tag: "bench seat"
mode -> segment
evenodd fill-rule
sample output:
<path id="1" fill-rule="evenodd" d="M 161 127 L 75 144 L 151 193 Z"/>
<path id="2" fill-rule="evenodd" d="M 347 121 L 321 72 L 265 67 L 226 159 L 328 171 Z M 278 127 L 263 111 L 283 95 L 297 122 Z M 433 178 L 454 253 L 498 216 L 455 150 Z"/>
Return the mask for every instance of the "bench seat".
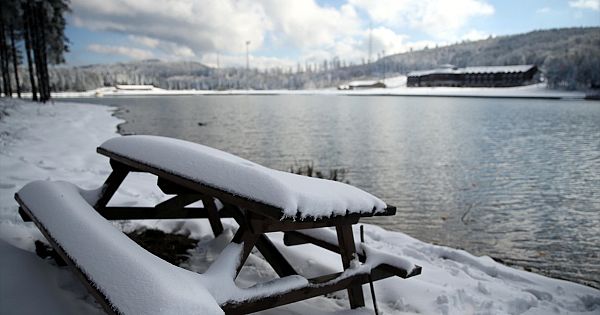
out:
<path id="1" fill-rule="evenodd" d="M 102 305 L 106 312 L 120 314 L 223 314 L 226 305 L 243 306 L 255 300 L 273 295 L 277 296 L 308 285 L 307 279 L 297 275 L 277 279 L 268 283 L 245 289 L 238 288 L 234 282 L 237 264 L 243 247 L 239 244 L 231 243 L 203 275 L 173 265 L 152 254 L 141 247 L 107 221 L 89 204 L 94 202 L 94 191 L 85 191 L 68 182 L 35 181 L 24 186 L 15 196 L 22 212 L 32 220 L 63 259 L 74 268 L 75 273 Z"/>
<path id="2" fill-rule="evenodd" d="M 371 247 L 363 243 L 355 242 L 355 247 L 358 257 L 361 262 L 365 263 L 361 268 L 371 268 L 378 266 L 379 268 L 402 278 L 409 278 L 421 274 L 422 267 L 414 264 L 402 257 L 387 253 Z M 332 231 L 326 228 L 320 228 L 316 229 L 307 229 L 295 231 L 288 231 L 284 232 L 284 244 L 288 246 L 292 246 L 310 243 L 318 246 L 336 253 L 340 253 L 340 248 L 336 234 Z"/>
<path id="3" fill-rule="evenodd" d="M 83 196 L 85 192 L 74 185 L 64 182 L 35 181 L 26 185 L 17 193 L 16 197 L 22 209 L 36 224 L 63 257 L 67 262 L 71 262 L 85 280 L 93 286 L 107 304 L 115 313 L 130 314 L 219 314 L 223 313 L 218 304 L 204 285 L 201 275 L 175 266 L 153 255 L 138 245 L 98 214 Z"/>
<path id="4" fill-rule="evenodd" d="M 104 218 L 91 206 L 96 200 L 97 192 L 83 190 L 68 182 L 35 181 L 24 186 L 15 196 L 22 214 L 32 220 L 65 262 L 69 264 L 85 286 L 108 313 L 122 314 L 241 314 L 258 311 L 344 289 L 350 286 L 386 278 L 396 273 L 388 268 L 394 258 L 376 253 L 363 264 L 340 273 L 309 279 L 295 274 L 243 289 L 236 286 L 234 281 L 244 244 L 230 243 L 203 275 L 173 265 L 153 255 L 134 242 Z M 409 267 L 411 275 L 420 273 L 420 267 Z"/>

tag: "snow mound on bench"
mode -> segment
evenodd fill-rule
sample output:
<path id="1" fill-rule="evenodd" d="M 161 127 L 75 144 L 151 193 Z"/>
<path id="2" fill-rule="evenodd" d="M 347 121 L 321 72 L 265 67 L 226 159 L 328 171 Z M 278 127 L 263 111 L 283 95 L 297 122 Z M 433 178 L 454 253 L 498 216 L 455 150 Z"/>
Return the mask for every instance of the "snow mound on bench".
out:
<path id="1" fill-rule="evenodd" d="M 65 182 L 36 181 L 26 185 L 17 193 L 34 216 L 43 223 L 53 239 L 59 244 L 75 263 L 119 311 L 125 314 L 223 314 L 222 310 L 204 285 L 202 275 L 174 266 L 144 250 L 102 217 L 89 205 L 81 195 L 82 191 L 75 185 Z"/>
<path id="2" fill-rule="evenodd" d="M 366 192 L 348 184 L 322 179 L 303 176 L 271 169 L 222 151 L 198 144 L 170 138 L 155 136 L 136 135 L 113 138 L 103 143 L 100 148 L 130 159 L 224 191 L 273 206 L 284 210 L 284 216 L 294 217 L 298 215 L 302 217 L 312 216 L 316 218 L 349 213 L 366 213 L 382 211 L 387 206 L 382 200 Z"/>

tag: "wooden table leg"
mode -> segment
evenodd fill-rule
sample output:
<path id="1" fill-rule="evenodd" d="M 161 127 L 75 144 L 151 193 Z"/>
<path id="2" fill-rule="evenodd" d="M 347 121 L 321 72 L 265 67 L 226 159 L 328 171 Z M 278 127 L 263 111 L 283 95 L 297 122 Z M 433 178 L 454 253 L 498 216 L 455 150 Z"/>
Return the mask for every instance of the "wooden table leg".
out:
<path id="1" fill-rule="evenodd" d="M 219 236 L 223 232 L 224 228 L 220 219 L 219 213 L 214 200 L 212 197 L 201 198 L 206 212 L 207 210 L 207 216 L 215 237 Z"/>
<path id="2" fill-rule="evenodd" d="M 293 275 L 297 275 L 297 272 L 295 270 L 279 250 L 275 246 L 267 236 L 262 233 L 258 238 L 256 244 L 257 249 L 258 249 L 267 261 L 273 268 L 279 276 L 279 277 L 283 277 Z"/>
<path id="3" fill-rule="evenodd" d="M 128 167 L 115 161 L 111 161 L 111 166 L 113 170 L 102 186 L 101 191 L 99 198 L 94 205 L 94 209 L 104 208 L 116 192 L 119 187 L 129 172 Z"/>
<path id="4" fill-rule="evenodd" d="M 352 231 L 352 225 L 337 225 L 336 228 L 338 238 L 338 242 L 343 265 L 344 269 L 349 268 L 351 260 L 354 259 L 354 254 L 356 253 L 356 249 Z M 348 294 L 351 308 L 353 309 L 365 306 L 364 296 L 361 285 L 356 285 L 348 288 Z"/>
<path id="5" fill-rule="evenodd" d="M 245 225 L 241 225 L 231 241 L 237 244 L 243 244 L 243 252 L 240 258 L 239 264 L 238 264 L 236 272 L 236 276 L 238 275 L 257 241 L 259 235 L 251 232 L 249 228 Z"/>

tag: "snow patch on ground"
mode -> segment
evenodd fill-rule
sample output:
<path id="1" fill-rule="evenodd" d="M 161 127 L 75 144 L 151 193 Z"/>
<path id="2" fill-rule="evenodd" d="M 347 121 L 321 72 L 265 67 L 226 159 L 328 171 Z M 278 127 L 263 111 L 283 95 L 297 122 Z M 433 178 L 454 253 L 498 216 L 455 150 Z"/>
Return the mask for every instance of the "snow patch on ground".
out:
<path id="1" fill-rule="evenodd" d="M 104 141 L 116 136 L 116 126 L 120 121 L 111 115 L 112 108 L 86 104 L 58 103 L 43 105 L 2 99 L 0 106 L 0 314 L 86 314 L 101 313 L 100 309 L 67 268 L 58 267 L 52 261 L 39 259 L 33 252 L 33 240 L 44 239 L 32 223 L 23 223 L 19 217 L 13 194 L 28 182 L 39 179 L 66 180 L 88 189 L 98 187 L 111 172 L 107 159 L 95 153 L 95 148 Z M 365 242 L 370 248 L 400 256 L 415 264 L 423 267 L 423 274 L 409 279 L 392 278 L 376 282 L 375 287 L 379 309 L 386 314 L 600 314 L 600 290 L 511 268 L 495 262 L 489 257 L 476 257 L 464 251 L 425 243 L 401 233 L 388 231 L 373 225 L 365 225 Z M 157 227 L 166 231 L 189 235 L 200 240 L 185 268 L 204 273 L 229 242 L 237 226 L 232 220 L 224 220 L 225 234 L 215 239 L 212 235 L 209 224 L 203 220 L 180 221 L 176 220 L 156 221 L 144 221 L 113 223 L 120 228 L 128 231 L 141 226 Z M 282 233 L 271 233 L 270 237 L 303 276 L 308 278 L 335 271 L 341 271 L 341 261 L 337 255 L 310 245 L 285 247 Z M 366 284 L 363 288 L 367 301 L 367 308 L 349 311 L 346 293 L 341 292 L 261 312 L 264 314 L 373 314 L 369 288 Z M 166 198 L 155 186 L 155 177 L 148 175 L 134 174 L 128 177 L 116 196 L 114 204 L 145 206 L 161 201 Z M 275 279 L 276 275 L 258 252 L 252 252 L 235 283 L 241 288 L 247 288 L 259 282 Z M 360 239 L 356 228 L 355 238 Z"/>

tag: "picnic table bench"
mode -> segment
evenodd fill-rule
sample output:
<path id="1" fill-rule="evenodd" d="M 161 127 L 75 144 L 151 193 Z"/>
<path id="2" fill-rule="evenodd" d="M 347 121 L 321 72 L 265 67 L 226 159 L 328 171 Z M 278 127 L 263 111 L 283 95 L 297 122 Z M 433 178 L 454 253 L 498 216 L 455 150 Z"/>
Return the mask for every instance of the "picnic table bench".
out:
<path id="1" fill-rule="evenodd" d="M 365 306 L 362 284 L 394 276 L 406 278 L 420 274 L 421 268 L 399 257 L 383 253 L 355 242 L 352 228 L 362 217 L 394 215 L 396 209 L 370 194 L 350 185 L 273 170 L 216 149 L 180 140 L 154 136 L 126 136 L 111 139 L 99 146 L 97 152 L 109 158 L 112 172 L 101 187 L 94 191 L 84 191 L 69 183 L 41 181 L 30 183 L 15 195 L 23 218 L 34 222 L 59 254 L 73 269 L 108 313 L 140 313 L 156 307 L 166 313 L 205 313 L 217 313 L 221 310 L 228 314 L 242 314 L 254 312 L 341 290 L 347 289 L 351 308 Z M 224 231 L 220 218 L 233 218 L 240 226 L 229 244 L 205 274 L 197 274 L 169 264 L 142 249 L 105 220 L 154 219 L 207 218 L 216 237 Z M 290 246 L 305 243 L 311 243 L 340 254 L 344 271 L 309 279 L 301 277 L 267 236 L 268 232 L 285 232 L 284 243 Z M 107 206 L 129 172 L 144 172 L 156 175 L 158 187 L 166 194 L 175 196 L 152 207 Z M 246 289 L 238 289 L 233 282 L 255 246 L 281 278 Z M 143 307 L 135 304 L 136 279 L 157 290 L 142 296 L 154 300 Z M 215 289 L 215 275 L 228 279 L 229 290 Z M 197 294 L 196 301 L 205 295 L 212 303 L 198 305 L 192 296 L 180 293 L 182 289 Z M 315 228 L 335 227 L 335 233 L 325 236 Z M 362 263 L 359 267 L 350 267 L 356 254 Z M 122 277 L 103 274 L 106 270 L 116 270 Z M 186 288 L 177 288 L 175 281 L 183 283 Z M 202 200 L 202 207 L 189 205 Z M 110 266 L 98 266 L 98 260 Z"/>

